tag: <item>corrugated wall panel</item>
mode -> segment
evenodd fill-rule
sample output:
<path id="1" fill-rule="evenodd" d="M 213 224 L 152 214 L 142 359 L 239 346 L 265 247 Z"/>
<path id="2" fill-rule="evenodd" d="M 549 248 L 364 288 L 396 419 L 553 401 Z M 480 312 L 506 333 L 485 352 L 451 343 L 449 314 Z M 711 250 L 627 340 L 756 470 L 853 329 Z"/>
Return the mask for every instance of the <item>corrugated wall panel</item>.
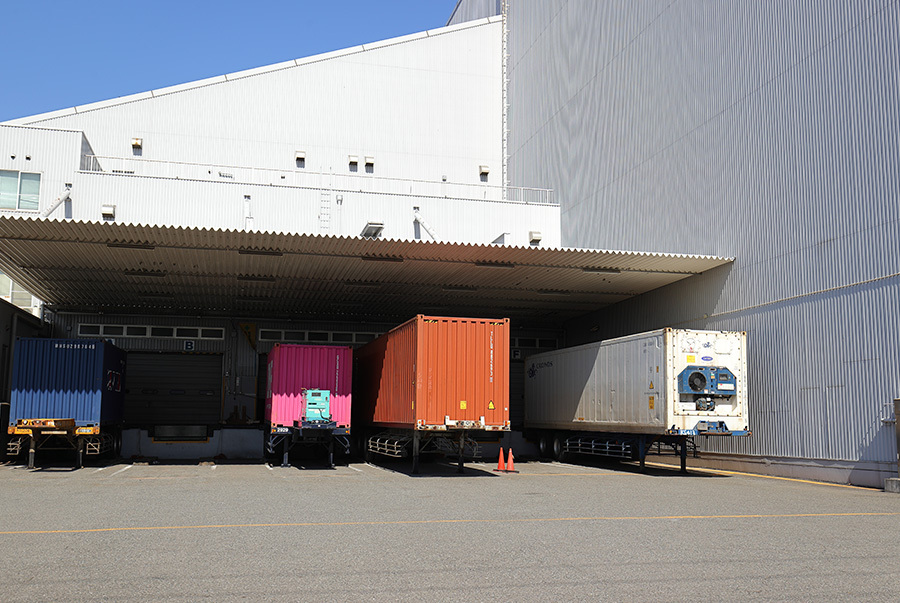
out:
<path id="1" fill-rule="evenodd" d="M 881 422 L 886 404 L 900 393 L 897 299 L 900 294 L 900 203 L 896 202 L 900 184 L 900 70 L 900 4 L 888 1 L 807 3 L 738 1 L 733 3 L 563 0 L 537 3 L 512 1 L 508 16 L 510 63 L 510 185 L 553 188 L 562 205 L 563 245 L 718 254 L 736 258 L 735 263 L 666 287 L 569 325 L 570 343 L 669 326 L 748 331 L 752 438 L 736 442 L 714 441 L 709 448 L 766 456 L 889 463 L 896 458 L 891 428 Z"/>
<path id="2" fill-rule="evenodd" d="M 446 417 L 454 421 L 479 421 L 482 416 L 488 426 L 503 427 L 509 419 L 509 320 L 491 320 L 437 317 L 425 317 L 417 321 L 418 335 L 416 377 L 418 384 L 416 401 L 417 409 L 416 418 L 423 420 L 426 425 L 443 425 Z"/>
<path id="3" fill-rule="evenodd" d="M 354 388 L 357 395 L 354 407 L 354 424 L 359 425 L 379 424 L 397 427 L 411 427 L 415 424 L 416 410 L 416 358 L 417 336 L 416 324 L 414 320 L 403 324 L 354 353 L 356 374 Z"/>
<path id="4" fill-rule="evenodd" d="M 305 420 L 303 391 L 309 389 L 321 389 L 330 391 L 330 415 L 339 427 L 349 427 L 351 419 L 352 351 L 349 347 L 294 345 L 278 345 L 269 353 L 268 362 L 269 367 L 265 419 L 272 425 L 293 426 L 295 421 Z"/>
<path id="5" fill-rule="evenodd" d="M 447 23 L 450 26 L 470 21 L 495 16 L 501 14 L 501 0 L 459 0 Z"/>
<path id="6" fill-rule="evenodd" d="M 100 340 L 19 339 L 14 348 L 13 377 L 11 395 L 10 422 L 14 423 L 20 419 L 73 419 L 77 426 L 122 422 L 123 387 L 127 386 L 127 370 L 124 353 L 119 349 Z"/>
<path id="7" fill-rule="evenodd" d="M 420 315 L 389 332 L 356 352 L 358 375 L 357 399 L 363 422 L 390 427 L 414 428 L 419 425 L 444 426 L 446 417 L 454 421 L 478 421 L 484 416 L 485 425 L 494 429 L 503 428 L 509 420 L 509 323 L 507 319 L 496 320 L 424 316 Z"/>

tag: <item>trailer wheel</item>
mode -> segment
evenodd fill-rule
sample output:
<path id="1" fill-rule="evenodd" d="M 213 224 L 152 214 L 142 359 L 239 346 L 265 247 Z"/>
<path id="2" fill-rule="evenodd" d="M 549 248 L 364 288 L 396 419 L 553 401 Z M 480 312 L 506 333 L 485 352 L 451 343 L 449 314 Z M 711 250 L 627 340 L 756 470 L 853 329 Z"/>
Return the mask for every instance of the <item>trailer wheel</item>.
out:
<path id="1" fill-rule="evenodd" d="M 82 438 L 78 438 L 76 446 L 76 452 L 74 465 L 74 469 L 79 469 L 83 468 L 84 446 L 84 441 Z"/>
<path id="2" fill-rule="evenodd" d="M 539 437 L 538 445 L 540 457 L 543 458 L 548 458 L 550 455 L 550 443 L 548 434 L 542 433 Z"/>
<path id="3" fill-rule="evenodd" d="M 373 462 L 373 455 L 369 447 L 369 441 L 368 437 L 366 433 L 364 433 L 361 439 L 362 458 L 365 463 L 370 464 Z"/>
<path id="4" fill-rule="evenodd" d="M 553 438 L 552 443 L 551 456 L 553 460 L 562 460 L 564 456 L 564 446 L 565 436 L 562 434 L 555 434 Z"/>
<path id="5" fill-rule="evenodd" d="M 121 429 L 117 429 L 114 433 L 113 458 L 117 459 L 121 458 L 122 448 L 122 440 L 123 438 Z"/>

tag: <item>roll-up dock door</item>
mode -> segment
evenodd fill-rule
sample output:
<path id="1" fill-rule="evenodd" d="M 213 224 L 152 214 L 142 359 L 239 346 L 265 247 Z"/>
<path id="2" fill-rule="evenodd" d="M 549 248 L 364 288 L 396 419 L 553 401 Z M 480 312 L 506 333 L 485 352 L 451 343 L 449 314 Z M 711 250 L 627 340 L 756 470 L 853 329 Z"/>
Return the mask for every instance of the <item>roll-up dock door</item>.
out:
<path id="1" fill-rule="evenodd" d="M 128 426 L 150 428 L 160 425 L 172 426 L 181 425 L 219 425 L 222 419 L 222 356 L 217 354 L 150 353 L 130 352 L 127 358 L 126 376 L 125 421 Z"/>

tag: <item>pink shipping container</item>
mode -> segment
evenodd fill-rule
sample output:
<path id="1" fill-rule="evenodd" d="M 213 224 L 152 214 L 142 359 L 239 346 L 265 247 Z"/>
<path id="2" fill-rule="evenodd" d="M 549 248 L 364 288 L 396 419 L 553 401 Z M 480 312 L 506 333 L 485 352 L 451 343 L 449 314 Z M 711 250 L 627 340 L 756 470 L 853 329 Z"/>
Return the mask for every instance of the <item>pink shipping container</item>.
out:
<path id="1" fill-rule="evenodd" d="M 292 428 L 304 418 L 304 390 L 328 390 L 330 394 L 330 415 L 336 424 L 334 433 L 349 433 L 351 422 L 352 348 L 339 346 L 313 346 L 276 344 L 268 355 L 268 379 L 266 403 L 264 417 L 274 434 L 277 428 Z"/>

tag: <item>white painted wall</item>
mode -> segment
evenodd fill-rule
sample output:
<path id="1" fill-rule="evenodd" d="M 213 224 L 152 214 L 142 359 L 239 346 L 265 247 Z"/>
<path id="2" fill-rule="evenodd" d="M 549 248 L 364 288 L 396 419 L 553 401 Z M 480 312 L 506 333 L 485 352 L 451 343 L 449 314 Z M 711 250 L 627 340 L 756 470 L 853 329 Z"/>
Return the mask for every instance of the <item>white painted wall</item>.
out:
<path id="1" fill-rule="evenodd" d="M 40 197 L 40 205 L 42 209 L 50 206 L 64 192 L 66 183 L 72 183 L 81 162 L 83 136 L 81 132 L 4 125 L 0 125 L 0 170 L 8 170 L 41 174 Z M 34 215 L 40 212 L 2 210 L 0 214 L 22 216 Z"/>
<path id="2" fill-rule="evenodd" d="M 60 206 L 51 217 L 101 221 L 101 206 L 114 205 L 116 222 L 249 230 L 358 236 L 368 221 L 384 223 L 383 237 L 431 239 L 412 219 L 415 206 L 443 242 L 490 243 L 505 233 L 504 244 L 529 245 L 531 231 L 541 231 L 541 246 L 559 246 L 559 207 L 544 191 L 504 191 L 502 184 L 502 128 L 501 21 L 494 17 L 308 58 L 17 120 L 18 124 L 83 131 L 89 150 L 58 144 L 46 147 L 57 163 L 48 174 L 54 182 L 73 182 L 71 212 Z M 91 155 L 83 170 L 76 173 L 84 152 Z M 358 158 L 357 172 L 350 171 L 350 156 Z M 42 196 L 42 212 L 53 203 Z M 370 174 L 365 159 L 374 159 Z"/>

